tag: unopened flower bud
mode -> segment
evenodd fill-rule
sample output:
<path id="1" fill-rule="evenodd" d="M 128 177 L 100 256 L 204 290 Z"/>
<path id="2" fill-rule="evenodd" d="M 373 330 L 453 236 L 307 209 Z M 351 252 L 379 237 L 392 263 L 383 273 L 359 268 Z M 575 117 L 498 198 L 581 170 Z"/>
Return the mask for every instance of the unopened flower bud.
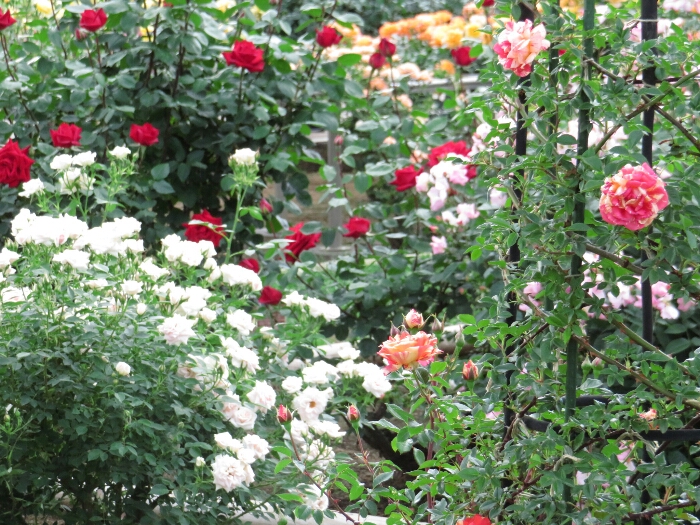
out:
<path id="1" fill-rule="evenodd" d="M 444 331 L 444 323 L 440 322 L 439 320 L 435 319 L 436 320 L 432 323 L 431 330 L 434 334 L 436 332 L 440 332 Z"/>
<path id="2" fill-rule="evenodd" d="M 462 372 L 463 378 L 468 381 L 472 381 L 476 379 L 479 375 L 479 370 L 478 368 L 471 359 L 466 363 L 464 364 Z"/>
<path id="3" fill-rule="evenodd" d="M 411 309 L 405 317 L 405 323 L 406 327 L 411 329 L 418 328 L 422 327 L 425 322 L 421 313 L 417 312 L 415 309 Z"/>
<path id="4" fill-rule="evenodd" d="M 146 312 L 147 308 L 147 305 L 143 303 L 139 303 L 138 305 L 137 303 L 136 311 L 138 315 L 142 315 Z"/>
<path id="5" fill-rule="evenodd" d="M 591 365 L 595 368 L 602 368 L 604 365 L 602 360 L 598 357 L 597 357 L 592 360 Z"/>
<path id="6" fill-rule="evenodd" d="M 206 463 L 203 457 L 200 456 L 196 458 L 195 463 L 195 467 L 200 468 L 204 467 L 206 464 Z"/>
<path id="7" fill-rule="evenodd" d="M 337 135 L 334 139 L 334 143 L 339 146 L 342 145 L 343 145 L 344 139 L 345 138 L 341 135 Z"/>
<path id="8" fill-rule="evenodd" d="M 283 405 L 279 405 L 277 413 L 277 418 L 279 423 L 284 425 L 290 423 L 292 420 L 292 415 L 290 411 Z"/>
<path id="9" fill-rule="evenodd" d="M 273 207 L 271 203 L 269 202 L 264 198 L 262 198 L 259 204 L 259 209 L 260 209 L 262 213 L 270 213 L 273 211 Z"/>
<path id="10" fill-rule="evenodd" d="M 360 420 L 360 413 L 356 406 L 352 405 L 350 405 L 347 412 L 347 419 L 352 423 L 356 422 Z"/>
<path id="11" fill-rule="evenodd" d="M 393 337 L 399 334 L 399 329 L 392 324 L 394 323 L 392 323 L 390 331 L 390 336 Z"/>

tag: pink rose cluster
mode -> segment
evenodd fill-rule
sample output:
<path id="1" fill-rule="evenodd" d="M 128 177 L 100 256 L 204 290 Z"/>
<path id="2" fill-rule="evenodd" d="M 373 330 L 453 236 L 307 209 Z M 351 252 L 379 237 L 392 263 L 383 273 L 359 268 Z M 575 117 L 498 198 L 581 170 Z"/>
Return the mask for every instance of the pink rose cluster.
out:
<path id="1" fill-rule="evenodd" d="M 481 214 L 474 203 L 462 203 L 456 206 L 456 216 L 453 211 L 447 210 L 442 212 L 441 216 L 443 222 L 451 226 L 457 227 L 458 226 L 464 226 L 474 219 L 478 218 Z"/>
<path id="2" fill-rule="evenodd" d="M 610 224 L 623 226 L 630 230 L 635 231 L 649 226 L 662 210 L 669 204 L 668 197 L 663 180 L 656 174 L 648 164 L 644 163 L 640 166 L 625 165 L 616 175 L 605 179 L 600 200 L 600 211 L 602 219 Z"/>
<path id="3" fill-rule="evenodd" d="M 499 34 L 498 41 L 493 50 L 497 53 L 499 61 L 503 67 L 512 71 L 520 77 L 524 77 L 531 73 L 533 61 L 540 52 L 549 48 L 550 43 L 546 38 L 546 31 L 544 25 L 540 24 L 534 27 L 531 20 L 517 22 L 511 21 L 507 22 L 504 30 Z"/>
<path id="4" fill-rule="evenodd" d="M 427 193 L 431 203 L 430 207 L 431 211 L 437 211 L 443 208 L 448 197 L 451 193 L 451 184 L 459 186 L 463 186 L 467 184 L 471 178 L 469 175 L 470 167 L 466 164 L 461 164 L 453 163 L 450 159 L 459 159 L 466 162 L 470 161 L 467 157 L 460 155 L 450 155 L 448 160 L 441 161 L 432 167 L 429 172 L 422 172 L 416 179 L 416 190 L 421 193 Z"/>
<path id="5" fill-rule="evenodd" d="M 589 296 L 597 298 L 604 301 L 604 306 L 619 309 L 627 306 L 642 307 L 641 280 L 631 285 L 616 283 L 618 293 L 616 294 L 599 286 L 604 280 L 603 273 L 599 273 L 595 267 L 590 267 L 584 271 L 583 284 L 596 283 L 591 287 L 587 286 Z M 670 292 L 670 284 L 658 281 L 652 285 L 652 306 L 659 312 L 661 319 L 672 320 L 677 319 L 681 312 L 688 311 L 697 304 L 694 300 L 680 298 L 674 303 L 674 296 Z M 523 293 L 529 297 L 533 304 L 539 306 L 541 302 L 534 298 L 544 289 L 540 282 L 531 282 L 523 289 Z M 599 256 L 586 251 L 584 259 L 590 266 L 599 261 Z M 521 304 L 519 308 L 528 314 L 531 309 L 525 304 Z"/>

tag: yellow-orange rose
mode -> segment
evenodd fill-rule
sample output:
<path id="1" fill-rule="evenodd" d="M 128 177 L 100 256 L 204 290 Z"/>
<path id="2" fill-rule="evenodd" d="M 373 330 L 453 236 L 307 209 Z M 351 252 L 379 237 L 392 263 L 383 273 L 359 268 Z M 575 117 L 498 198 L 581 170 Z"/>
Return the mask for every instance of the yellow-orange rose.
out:
<path id="1" fill-rule="evenodd" d="M 437 346 L 437 338 L 422 331 L 413 335 L 408 332 L 401 332 L 395 336 L 391 337 L 385 342 L 381 346 L 378 354 L 387 361 L 387 365 L 384 369 L 386 373 L 392 372 L 400 368 L 411 369 L 419 366 L 424 366 L 433 361 L 438 354 L 442 353 Z"/>

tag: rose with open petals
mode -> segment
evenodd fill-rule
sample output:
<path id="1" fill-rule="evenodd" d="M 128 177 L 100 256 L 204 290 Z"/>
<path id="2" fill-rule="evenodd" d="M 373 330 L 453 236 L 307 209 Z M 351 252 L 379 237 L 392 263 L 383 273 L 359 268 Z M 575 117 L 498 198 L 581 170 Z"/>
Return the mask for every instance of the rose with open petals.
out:
<path id="1" fill-rule="evenodd" d="M 304 251 L 308 250 L 316 246 L 321 237 L 321 233 L 305 234 L 301 231 L 305 223 L 299 223 L 289 229 L 293 232 L 293 233 L 285 238 L 291 241 L 286 247 L 286 260 L 291 263 L 298 259 L 299 255 Z"/>
<path id="2" fill-rule="evenodd" d="M 468 157 L 471 150 L 467 146 L 465 141 L 460 141 L 454 142 L 450 141 L 442 145 L 434 148 L 429 153 L 428 166 L 433 167 L 446 158 L 451 154 L 466 157 Z M 474 178 L 470 176 L 469 178 Z"/>
<path id="3" fill-rule="evenodd" d="M 49 130 L 54 147 L 67 148 L 73 146 L 80 146 L 80 144 L 82 129 L 78 126 L 73 124 L 61 123 L 57 130 Z"/>
<path id="4" fill-rule="evenodd" d="M 378 355 L 382 357 L 387 361 L 387 365 L 384 370 L 387 373 L 392 372 L 401 368 L 410 369 L 420 366 L 424 366 L 432 362 L 438 354 L 442 353 L 438 348 L 437 338 L 420 330 L 419 332 L 413 335 L 408 332 L 401 332 L 395 336 L 391 337 L 381 345 Z"/>
<path id="5" fill-rule="evenodd" d="M 451 50 L 452 56 L 455 62 L 458 66 L 464 67 L 468 66 L 476 60 L 476 59 L 470 56 L 471 51 L 471 47 L 467 46 L 463 46 L 456 49 Z"/>
<path id="6" fill-rule="evenodd" d="M 29 147 L 21 149 L 16 141 L 10 140 L 0 150 L 0 184 L 5 184 L 12 188 L 16 187 L 21 183 L 30 181 L 30 167 L 34 162 L 27 154 Z"/>
<path id="7" fill-rule="evenodd" d="M 212 242 L 218 248 L 223 237 L 222 219 L 212 216 L 208 210 L 204 210 L 199 214 L 193 214 L 192 219 L 193 223 L 184 223 L 185 231 L 185 237 L 192 242 L 198 242 L 202 240 L 207 240 Z"/>
<path id="8" fill-rule="evenodd" d="M 511 21 L 507 22 L 504 30 L 499 34 L 498 43 L 493 47 L 498 56 L 498 60 L 503 67 L 512 71 L 520 77 L 526 77 L 532 70 L 532 64 L 539 53 L 549 48 L 550 44 L 546 37 L 546 31 L 543 23 L 534 27 L 531 20 L 517 22 Z"/>
<path id="9" fill-rule="evenodd" d="M 96 10 L 88 9 L 82 12 L 79 26 L 86 31 L 95 32 L 102 28 L 107 23 L 107 16 L 104 10 L 100 8 Z"/>
<path id="10" fill-rule="evenodd" d="M 397 191 L 401 192 L 406 191 L 416 186 L 416 179 L 420 172 L 412 165 L 406 166 L 408 167 L 398 169 L 394 172 L 395 178 L 388 184 L 394 185 Z"/>
<path id="11" fill-rule="evenodd" d="M 260 304 L 273 306 L 279 304 L 282 298 L 282 292 L 279 290 L 269 286 L 264 286 L 262 289 L 259 299 Z"/>
<path id="12" fill-rule="evenodd" d="M 364 218 L 358 217 L 353 217 L 347 222 L 342 226 L 348 231 L 342 236 L 357 239 L 366 236 L 370 228 L 371 224 L 369 220 Z"/>
<path id="13" fill-rule="evenodd" d="M 491 525 L 491 522 L 489 518 L 482 516 L 477 514 L 471 517 L 462 519 L 457 521 L 455 525 Z"/>
<path id="14" fill-rule="evenodd" d="M 600 210 L 602 219 L 610 224 L 623 226 L 629 230 L 636 231 L 650 225 L 657 216 L 669 203 L 664 181 L 656 174 L 648 164 L 644 163 L 640 166 L 625 165 L 616 175 L 605 179 L 600 200 Z"/>
<path id="15" fill-rule="evenodd" d="M 342 36 L 336 29 L 329 26 L 323 26 L 322 28 L 316 30 L 316 41 L 320 47 L 325 48 L 338 44 L 342 40 Z"/>
<path id="16" fill-rule="evenodd" d="M 258 48 L 251 42 L 243 40 L 235 41 L 232 51 L 222 53 L 227 65 L 231 65 L 241 67 L 251 72 L 262 72 L 265 66 L 264 57 L 264 53 L 262 49 Z"/>
<path id="17" fill-rule="evenodd" d="M 158 142 L 159 130 L 149 123 L 146 123 L 142 125 L 132 124 L 130 131 L 130 138 L 135 142 L 143 146 L 150 146 Z"/>

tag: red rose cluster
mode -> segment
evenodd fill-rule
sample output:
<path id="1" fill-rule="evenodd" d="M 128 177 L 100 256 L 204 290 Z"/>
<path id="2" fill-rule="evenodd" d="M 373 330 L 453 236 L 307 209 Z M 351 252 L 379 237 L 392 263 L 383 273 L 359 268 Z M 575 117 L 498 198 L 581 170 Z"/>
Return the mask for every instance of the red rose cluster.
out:
<path id="1" fill-rule="evenodd" d="M 289 228 L 293 233 L 285 238 L 291 241 L 286 247 L 287 252 L 285 255 L 287 262 L 292 263 L 297 260 L 302 252 L 310 249 L 316 246 L 321 237 L 321 233 L 305 234 L 301 231 L 305 223 L 301 222 Z"/>
<path id="2" fill-rule="evenodd" d="M 73 124 L 61 123 L 57 130 L 51 130 L 49 131 L 54 147 L 63 148 L 68 148 L 72 146 L 80 146 L 80 144 L 82 129 L 78 126 Z"/>
<path id="3" fill-rule="evenodd" d="M 193 214 L 192 220 L 200 221 L 212 225 L 213 228 L 205 224 L 200 224 L 184 223 L 185 231 L 185 237 L 192 242 L 198 242 L 202 240 L 207 240 L 212 242 L 216 248 L 219 246 L 223 237 L 222 219 L 212 216 L 208 210 L 204 210 L 199 214 Z"/>
<path id="4" fill-rule="evenodd" d="M 222 53 L 227 65 L 240 67 L 246 69 L 251 72 L 262 72 L 265 66 L 263 50 L 258 48 L 251 42 L 243 40 L 235 41 L 232 51 Z"/>
<path id="5" fill-rule="evenodd" d="M 30 180 L 30 167 L 34 162 L 27 154 L 29 147 L 21 149 L 16 141 L 10 140 L 0 150 L 0 184 L 4 184 L 12 188 L 16 187 L 20 184 Z"/>

